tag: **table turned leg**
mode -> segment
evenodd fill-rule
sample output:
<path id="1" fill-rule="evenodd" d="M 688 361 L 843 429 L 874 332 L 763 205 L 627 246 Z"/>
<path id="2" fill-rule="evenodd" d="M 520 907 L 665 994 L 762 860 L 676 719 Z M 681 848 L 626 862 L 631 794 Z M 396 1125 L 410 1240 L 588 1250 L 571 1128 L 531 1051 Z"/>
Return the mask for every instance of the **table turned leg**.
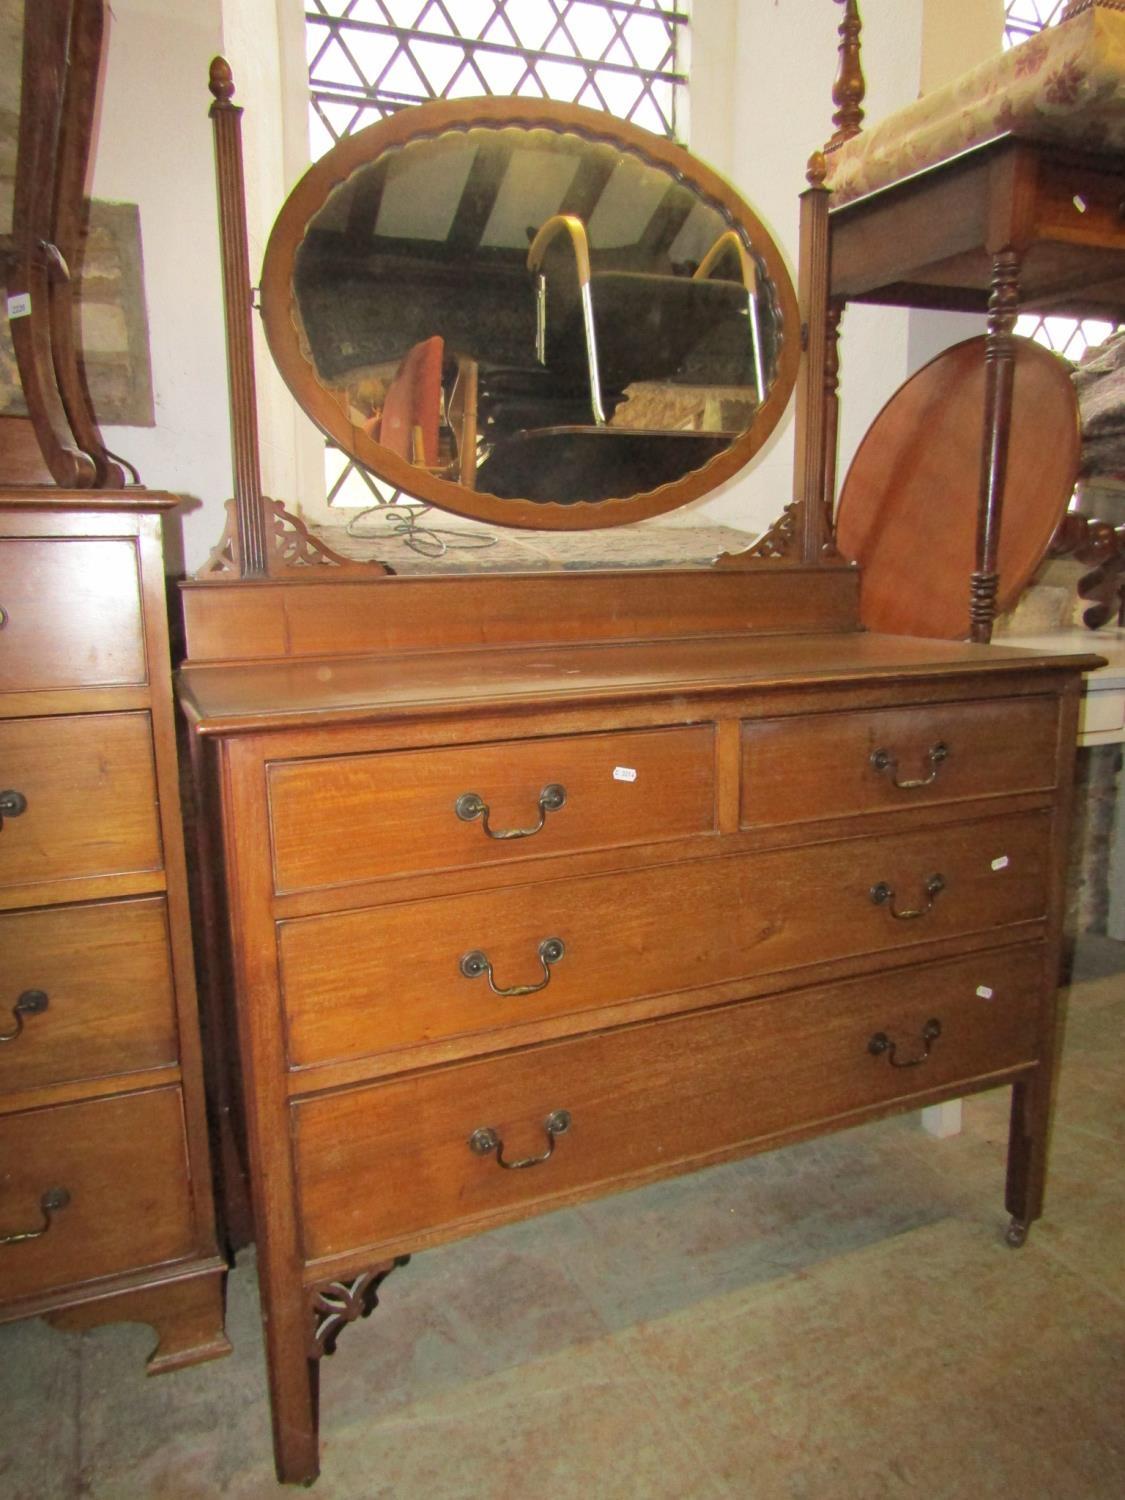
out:
<path id="1" fill-rule="evenodd" d="M 995 616 L 999 581 L 998 554 L 1010 430 L 1015 366 L 1014 326 L 1018 312 L 1020 255 L 1009 247 L 994 255 L 985 352 L 985 401 L 975 565 L 970 592 L 970 635 L 973 642 L 989 643 Z"/>
<path id="2" fill-rule="evenodd" d="M 824 536 L 830 540 L 834 539 L 839 438 L 839 386 L 840 358 L 839 345 L 840 325 L 844 310 L 844 303 L 832 302 L 828 306 L 824 377 L 825 419 L 824 479 L 822 497 L 824 512 Z"/>

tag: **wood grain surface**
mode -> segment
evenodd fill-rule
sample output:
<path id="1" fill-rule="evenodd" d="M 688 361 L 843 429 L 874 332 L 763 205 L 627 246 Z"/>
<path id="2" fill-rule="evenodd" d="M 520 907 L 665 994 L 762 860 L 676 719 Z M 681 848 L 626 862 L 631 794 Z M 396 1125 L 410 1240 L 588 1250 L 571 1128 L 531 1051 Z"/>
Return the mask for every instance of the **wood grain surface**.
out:
<path id="1" fill-rule="evenodd" d="M 837 544 L 843 556 L 861 565 L 860 619 L 871 630 L 957 639 L 969 635 L 969 580 L 974 568 L 986 371 L 984 339 L 971 339 L 944 352 L 909 379 L 876 417 L 855 455 L 842 487 L 837 516 Z M 1074 490 L 1080 449 L 1077 402 L 1066 365 L 1056 355 L 1025 339 L 1017 340 L 999 551 L 998 611 L 1011 607 L 1039 565 Z"/>
<path id="2" fill-rule="evenodd" d="M 309 1260 L 359 1247 L 395 1246 L 424 1231 L 456 1232 L 474 1219 L 514 1218 L 550 1205 L 552 1196 L 580 1192 L 656 1168 L 663 1169 L 786 1130 L 1034 1061 L 1042 951 L 1035 947 L 991 953 L 950 966 L 904 972 L 577 1039 L 309 1100 L 293 1105 L 303 1250 Z M 558 1139 L 550 1162 L 515 1173 L 469 1151 L 469 1136 L 481 1126 L 498 1130 L 508 1156 L 531 1156 L 546 1149 L 543 1120 L 559 1108 L 571 1111 L 572 1129 Z M 943 1029 L 926 1064 L 905 1070 L 867 1052 L 871 1035 L 883 1031 L 901 1045 L 903 1061 L 922 1051 L 922 1027 L 935 1017 Z M 982 984 L 994 992 L 988 1001 L 976 994 Z"/>

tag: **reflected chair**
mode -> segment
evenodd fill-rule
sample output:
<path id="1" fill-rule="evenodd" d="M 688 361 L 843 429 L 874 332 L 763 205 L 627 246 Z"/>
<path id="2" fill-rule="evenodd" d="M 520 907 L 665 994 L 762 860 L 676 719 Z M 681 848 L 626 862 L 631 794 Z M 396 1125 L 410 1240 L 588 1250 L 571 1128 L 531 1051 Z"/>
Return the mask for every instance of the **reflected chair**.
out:
<path id="1" fill-rule="evenodd" d="M 734 230 L 722 233 L 691 276 L 613 268 L 593 269 L 586 227 L 576 215 L 556 214 L 542 225 L 531 243 L 527 264 L 535 280 L 537 313 L 536 348 L 538 363 L 558 379 L 587 382 L 594 423 L 603 426 L 609 421 L 605 392 L 623 389 L 631 383 L 689 376 L 701 384 L 726 385 L 752 384 L 758 401 L 762 401 L 766 384 L 758 302 L 757 271 L 752 257 Z M 715 274 L 728 267 L 736 272 L 735 279 Z"/>
<path id="2" fill-rule="evenodd" d="M 471 488 L 476 484 L 477 363 L 465 355 L 446 361 L 444 339 L 436 335 L 413 346 L 404 357 L 386 391 L 380 417 L 369 429 L 370 435 L 400 457 L 443 478 L 450 478 Z M 452 442 L 452 457 L 447 451 Z"/>

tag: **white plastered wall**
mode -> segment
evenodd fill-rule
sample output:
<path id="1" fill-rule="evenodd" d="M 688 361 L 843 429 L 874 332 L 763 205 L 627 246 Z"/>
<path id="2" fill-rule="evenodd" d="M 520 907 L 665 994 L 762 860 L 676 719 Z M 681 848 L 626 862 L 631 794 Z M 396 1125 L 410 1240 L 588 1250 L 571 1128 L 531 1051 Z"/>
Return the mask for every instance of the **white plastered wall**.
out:
<path id="1" fill-rule="evenodd" d="M 183 516 L 184 566 L 195 569 L 219 537 L 231 481 L 228 405 L 207 72 L 212 55 L 222 50 L 231 61 L 244 117 L 251 274 L 256 279 L 271 221 L 306 156 L 300 0 L 112 0 L 105 88 L 91 190 L 99 197 L 137 202 L 140 207 L 156 407 L 156 428 L 109 430 L 109 443 L 137 465 L 147 486 L 183 493 L 195 503 Z M 829 135 L 839 7 L 826 0 L 694 0 L 692 146 L 751 200 L 795 265 L 800 191 L 809 152 Z M 922 75 L 924 40 L 955 31 L 974 48 L 992 31 L 980 25 L 981 7 L 994 7 L 997 46 L 1003 0 L 864 0 L 864 62 L 869 81 L 867 115 L 874 120 L 916 97 Z M 896 310 L 853 308 L 846 314 L 841 449 L 844 465 L 879 406 L 924 356 L 960 335 Z M 263 346 L 259 345 L 258 376 L 264 488 L 293 506 L 323 495 L 320 441 L 276 378 Z M 751 471 L 682 517 L 688 525 L 705 517 L 755 531 L 765 527 L 791 496 L 793 419 L 788 418 Z M 976 59 L 959 46 L 948 55 L 967 66 Z"/>
<path id="2" fill-rule="evenodd" d="M 139 204 L 155 405 L 155 427 L 106 429 L 106 443 L 136 466 L 146 486 L 188 496 L 181 520 L 187 567 L 198 567 L 220 535 L 223 501 L 231 489 L 228 408 L 212 149 L 207 109 L 207 69 L 222 40 L 220 0 L 112 0 L 107 9 L 107 58 L 91 185 L 95 197 Z M 181 566 L 176 523 L 169 526 L 169 568 Z"/>

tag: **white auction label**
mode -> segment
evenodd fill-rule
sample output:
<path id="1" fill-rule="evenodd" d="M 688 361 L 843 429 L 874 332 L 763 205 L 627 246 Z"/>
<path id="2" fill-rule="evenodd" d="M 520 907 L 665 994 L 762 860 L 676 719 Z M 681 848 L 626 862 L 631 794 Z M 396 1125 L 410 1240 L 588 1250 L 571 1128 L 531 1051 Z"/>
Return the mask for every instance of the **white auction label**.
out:
<path id="1" fill-rule="evenodd" d="M 1010 862 L 1008 856 L 1002 855 L 992 860 L 991 867 L 995 872 L 1007 868 Z"/>
<path id="2" fill-rule="evenodd" d="M 993 997 L 994 992 L 992 988 L 986 985 L 979 985 L 976 990 L 976 995 L 982 999 L 989 1000 Z"/>
<path id="3" fill-rule="evenodd" d="M 613 769 L 613 779 L 618 781 L 629 782 L 635 782 L 637 778 L 637 771 L 633 768 L 618 766 Z"/>
<path id="4" fill-rule="evenodd" d="M 31 294 L 26 292 L 12 295 L 7 298 L 7 314 L 10 321 L 15 319 L 30 316 L 32 307 Z"/>

